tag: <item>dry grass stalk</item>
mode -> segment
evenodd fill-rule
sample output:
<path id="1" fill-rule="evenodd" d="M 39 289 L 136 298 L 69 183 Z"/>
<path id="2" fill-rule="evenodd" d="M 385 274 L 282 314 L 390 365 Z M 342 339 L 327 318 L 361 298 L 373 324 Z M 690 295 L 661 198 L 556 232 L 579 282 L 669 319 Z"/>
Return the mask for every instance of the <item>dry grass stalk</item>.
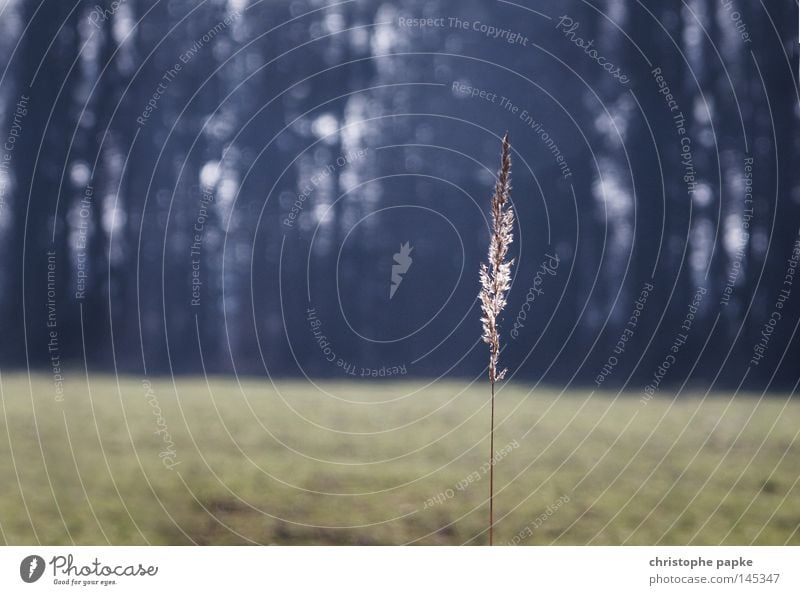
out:
<path id="1" fill-rule="evenodd" d="M 500 343 L 498 319 L 506 304 L 506 295 L 510 287 L 513 259 L 506 260 L 509 246 L 513 240 L 513 227 L 514 217 L 513 210 L 509 203 L 510 191 L 510 174 L 511 166 L 509 137 L 507 132 L 502 141 L 502 151 L 501 164 L 491 202 L 492 218 L 492 231 L 488 255 L 489 264 L 481 263 L 479 276 L 481 287 L 479 294 L 483 315 L 481 319 L 483 326 L 483 341 L 489 345 L 489 359 L 488 374 L 491 386 L 490 466 L 489 531 L 489 546 L 493 543 L 493 519 L 494 438 L 495 383 L 505 377 L 506 369 L 498 370 Z"/>

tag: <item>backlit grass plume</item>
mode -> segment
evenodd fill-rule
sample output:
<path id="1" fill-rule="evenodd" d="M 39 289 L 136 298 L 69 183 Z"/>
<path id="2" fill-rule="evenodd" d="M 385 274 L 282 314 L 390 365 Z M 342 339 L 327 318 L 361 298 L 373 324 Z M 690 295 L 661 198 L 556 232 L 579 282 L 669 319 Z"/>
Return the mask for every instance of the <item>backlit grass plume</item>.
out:
<path id="1" fill-rule="evenodd" d="M 507 132 L 502 141 L 501 166 L 497 176 L 494 193 L 491 199 L 491 223 L 492 227 L 488 255 L 488 264 L 481 263 L 479 272 L 481 289 L 479 295 L 483 315 L 481 319 L 483 326 L 483 341 L 489 345 L 489 358 L 488 373 L 491 389 L 490 466 L 489 533 L 489 546 L 493 541 L 493 475 L 495 459 L 494 454 L 494 419 L 495 383 L 505 377 L 506 369 L 498 370 L 500 343 L 498 319 L 506 304 L 506 295 L 510 287 L 513 259 L 507 260 L 508 249 L 513 240 L 513 228 L 514 216 L 512 207 L 509 203 L 510 193 L 510 174 L 511 166 L 509 137 Z"/>

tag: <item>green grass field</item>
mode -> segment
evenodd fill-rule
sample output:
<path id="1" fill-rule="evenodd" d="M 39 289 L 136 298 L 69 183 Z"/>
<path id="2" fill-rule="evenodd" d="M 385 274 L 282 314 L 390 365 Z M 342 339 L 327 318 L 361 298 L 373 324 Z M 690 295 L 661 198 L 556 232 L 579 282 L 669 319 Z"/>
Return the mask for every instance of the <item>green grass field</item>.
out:
<path id="1" fill-rule="evenodd" d="M 150 389 L 138 378 L 93 377 L 89 385 L 82 374 L 66 374 L 63 401 L 58 401 L 50 377 L 5 374 L 0 380 L 0 540 L 8 544 L 481 544 L 486 543 L 488 426 L 487 386 L 457 382 L 413 383 L 263 381 L 223 379 L 152 379 Z M 637 396 L 539 390 L 518 384 L 504 387 L 497 397 L 495 539 L 497 544 L 800 544 L 800 444 L 800 404 L 778 394 L 759 401 L 759 395 L 686 395 L 676 400 L 666 390 L 644 405 Z"/>

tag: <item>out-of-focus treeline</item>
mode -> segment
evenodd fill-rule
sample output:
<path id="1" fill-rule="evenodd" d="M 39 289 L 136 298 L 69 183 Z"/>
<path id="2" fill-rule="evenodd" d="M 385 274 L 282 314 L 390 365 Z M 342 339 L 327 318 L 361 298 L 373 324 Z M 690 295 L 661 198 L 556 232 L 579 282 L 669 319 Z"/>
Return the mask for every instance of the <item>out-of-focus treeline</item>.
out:
<path id="1" fill-rule="evenodd" d="M 60 374 L 104 371 L 140 374 L 198 373 L 336 377 L 481 376 L 487 353 L 480 341 L 477 271 L 486 251 L 488 206 L 502 133 L 509 130 L 514 150 L 515 278 L 503 320 L 504 360 L 513 378 L 654 391 L 665 385 L 792 387 L 797 375 L 800 280 L 793 277 L 800 216 L 796 3 L 732 0 L 511 2 L 488 0 L 345 1 L 5 0 L 0 18 L 2 149 L 0 153 L 0 297 L 2 370 L 28 366 Z"/>

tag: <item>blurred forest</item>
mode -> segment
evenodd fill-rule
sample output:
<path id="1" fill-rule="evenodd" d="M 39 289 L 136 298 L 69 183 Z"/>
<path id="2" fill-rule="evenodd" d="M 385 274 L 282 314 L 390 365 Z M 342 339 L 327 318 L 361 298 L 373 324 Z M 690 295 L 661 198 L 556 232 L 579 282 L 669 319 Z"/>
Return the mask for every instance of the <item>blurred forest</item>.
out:
<path id="1" fill-rule="evenodd" d="M 601 387 L 681 385 L 772 388 L 794 386 L 798 379 L 798 287 L 792 287 L 800 221 L 796 3 L 731 0 L 588 1 L 422 0 L 324 2 L 320 0 L 4 0 L 0 17 L 0 55 L 7 57 L 0 82 L 0 295 L 2 367 L 142 374 L 241 374 L 265 377 L 482 377 L 487 353 L 480 339 L 477 272 L 488 242 L 488 205 L 503 132 L 509 130 L 514 150 L 515 276 L 503 322 L 504 360 L 513 379 Z"/>

